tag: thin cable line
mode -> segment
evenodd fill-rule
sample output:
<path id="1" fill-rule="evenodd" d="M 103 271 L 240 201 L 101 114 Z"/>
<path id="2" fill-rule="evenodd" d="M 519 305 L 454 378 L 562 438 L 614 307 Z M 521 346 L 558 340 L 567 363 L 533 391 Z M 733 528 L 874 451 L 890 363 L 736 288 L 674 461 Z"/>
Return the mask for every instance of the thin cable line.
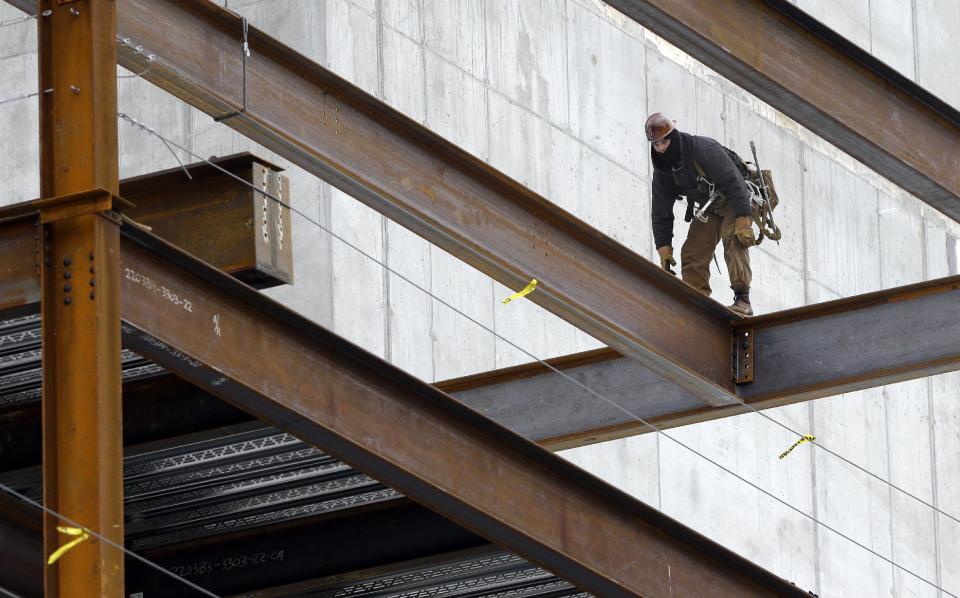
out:
<path id="1" fill-rule="evenodd" d="M 292 206 L 231 172 L 170 140 L 162 137 L 159 133 L 123 113 L 118 113 L 118 117 L 141 129 L 169 143 L 197 159 L 202 161 L 293 212 L 403 280 L 414 287 L 493 335 L 589 393 L 675 443 L 753 488 L 812 521 L 908 574 L 938 590 L 956 598 L 960 598 L 926 579 L 821 521 L 696 450 L 668 434 L 663 430 L 594 390 L 501 335 L 491 328 L 473 318 L 390 267 Z"/>
<path id="2" fill-rule="evenodd" d="M 955 522 L 960 524 L 960 518 L 944 511 L 938 507 L 838 453 L 815 440 L 809 440 L 812 445 L 839 459 L 850 466 L 878 481 Z M 219 169 L 296 213 L 344 243 L 362 253 L 367 257 L 394 274 L 400 275 L 376 258 L 365 253 L 347 241 L 341 238 L 318 222 L 297 211 L 277 198 L 270 195 L 246 181 L 220 168 Z M 737 395 L 732 395 L 737 404 L 796 436 L 801 437 L 806 435 L 775 419 L 745 401 Z M 137 125 L 155 135 L 162 141 L 172 143 L 183 151 L 203 161 L 203 158 L 178 145 L 145 126 L 133 121 Z M 155 54 L 151 53 L 146 58 L 151 62 L 157 62 L 163 64 L 165 68 L 177 74 L 177 71 Z M 130 39 L 118 37 L 118 41 L 123 45 L 133 47 Z M 237 115 L 249 119 L 251 123 L 256 124 L 253 118 L 246 112 L 242 112 Z M 414 284 L 418 289 L 439 300 L 428 291 Z M 135 46 L 137 53 L 143 54 L 143 46 Z M 477 324 L 491 332 L 496 333 L 477 322 Z M 451 306 L 458 313 L 464 314 Z M 532 358 L 537 359 L 535 356 L 528 354 Z M 128 120 L 134 120 L 123 115 Z"/>
<path id="3" fill-rule="evenodd" d="M 1 100 L 0 101 L 0 105 L 2 105 L 31 98 L 32 97 L 38 96 L 42 93 L 49 93 L 53 91 L 53 89 L 48 89 L 41 91 L 35 92 Z"/>
<path id="4" fill-rule="evenodd" d="M 0 28 L 4 28 L 10 26 L 26 22 L 38 18 L 35 14 L 22 17 L 16 18 L 3 21 L 0 21 Z"/>
<path id="5" fill-rule="evenodd" d="M 168 570 L 157 564 L 94 531 L 42 504 L 0 482 L 0 490 L 31 505 L 52 516 L 75 527 L 82 529 L 105 544 L 120 550 L 131 557 L 184 584 L 207 596 L 214 598 L 221 598 L 221 597 Z"/>

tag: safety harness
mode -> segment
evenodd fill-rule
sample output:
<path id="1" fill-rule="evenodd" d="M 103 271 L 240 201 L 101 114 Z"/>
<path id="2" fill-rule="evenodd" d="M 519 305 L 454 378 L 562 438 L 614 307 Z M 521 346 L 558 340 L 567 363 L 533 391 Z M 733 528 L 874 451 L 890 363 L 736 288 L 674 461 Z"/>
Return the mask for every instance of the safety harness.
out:
<path id="1" fill-rule="evenodd" d="M 771 171 L 758 169 L 754 163 L 744 161 L 737 153 L 721 145 L 744 179 L 750 193 L 751 215 L 761 234 L 755 244 L 759 245 L 765 237 L 775 241 L 781 240 L 782 233 L 773 221 L 772 210 L 780 203 L 773 183 Z M 707 195 L 708 199 L 698 210 L 694 210 L 692 202 L 688 202 L 685 221 L 690 222 L 693 215 L 702 222 L 708 222 L 709 216 L 705 214 L 717 198 L 726 199 L 723 194 L 715 190 L 715 185 L 706 177 L 706 173 L 694 157 L 692 163 L 698 175 L 697 183 L 699 190 L 701 183 L 704 184 L 703 192 Z M 767 193 L 769 203 L 764 199 L 763 186 Z"/>

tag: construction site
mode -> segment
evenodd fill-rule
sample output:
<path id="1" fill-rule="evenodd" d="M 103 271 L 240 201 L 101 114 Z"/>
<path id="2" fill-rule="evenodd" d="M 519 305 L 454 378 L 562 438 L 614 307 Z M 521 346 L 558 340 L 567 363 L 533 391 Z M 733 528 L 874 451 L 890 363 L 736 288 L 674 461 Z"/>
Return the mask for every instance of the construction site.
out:
<path id="1" fill-rule="evenodd" d="M 960 59 L 960 1 L 938 0 L 5 0 L 0 7 L 0 597 L 460 598 L 679 597 L 960 597 Z"/>

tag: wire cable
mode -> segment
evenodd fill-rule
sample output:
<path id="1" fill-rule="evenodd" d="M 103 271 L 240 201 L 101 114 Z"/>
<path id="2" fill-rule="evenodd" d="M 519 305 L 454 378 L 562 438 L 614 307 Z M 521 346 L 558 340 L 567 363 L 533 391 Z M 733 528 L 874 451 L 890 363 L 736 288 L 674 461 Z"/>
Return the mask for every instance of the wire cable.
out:
<path id="1" fill-rule="evenodd" d="M 47 89 L 45 90 L 31 93 L 0 100 L 0 106 L 5 104 L 23 100 L 33 97 L 41 95 L 41 93 L 51 93 L 54 89 Z"/>
<path id="2" fill-rule="evenodd" d="M 140 129 L 165 141 L 175 147 L 254 190 L 296 214 L 409 284 L 493 335 L 590 394 L 614 407 L 633 419 L 758 491 L 830 531 L 913 577 L 950 596 L 959 597 L 945 590 L 934 583 L 895 562 L 791 504 L 670 435 L 662 429 L 580 382 L 564 372 L 506 338 L 496 331 L 463 312 L 381 261 L 348 241 L 322 224 L 278 198 L 231 172 L 169 139 L 165 138 L 151 128 L 123 113 L 117 113 L 119 118 Z M 239 116 L 248 117 L 245 113 Z"/>
<path id="3" fill-rule="evenodd" d="M 60 520 L 83 530 L 107 545 L 120 550 L 127 555 L 164 574 L 211 598 L 221 598 L 221 597 L 172 572 L 117 543 L 69 518 L 17 491 L 0 482 L 0 490 Z"/>

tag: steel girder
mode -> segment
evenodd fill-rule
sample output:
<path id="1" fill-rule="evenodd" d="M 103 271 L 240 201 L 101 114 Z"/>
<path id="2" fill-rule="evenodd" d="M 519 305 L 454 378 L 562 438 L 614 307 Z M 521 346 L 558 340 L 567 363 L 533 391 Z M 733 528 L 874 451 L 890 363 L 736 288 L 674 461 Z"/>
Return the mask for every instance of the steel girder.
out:
<path id="1" fill-rule="evenodd" d="M 716 595 L 803 594 L 793 586 L 495 423 L 431 387 L 143 231 L 127 228 L 122 245 L 123 334 L 126 345 L 185 379 L 267 421 L 321 447 L 427 507 L 540 564 L 586 590 L 604 596 L 663 595 L 670 593 Z"/>
<path id="2" fill-rule="evenodd" d="M 604 0 L 613 7 L 878 172 L 953 219 L 960 221 L 960 152 L 960 112 L 785 0 Z M 923 139 L 922 145 L 903 142 L 910 139 Z"/>
<path id="3" fill-rule="evenodd" d="M 715 406 L 732 402 L 733 385 L 724 353 L 729 321 L 734 315 L 657 267 L 460 148 L 253 27 L 248 31 L 252 56 L 243 62 L 241 50 L 242 19 L 213 3 L 170 0 L 120 0 L 118 32 L 126 40 L 119 49 L 119 63 L 198 108 L 332 184 L 504 284 L 519 289 L 534 277 L 540 284 L 528 298 Z"/>

